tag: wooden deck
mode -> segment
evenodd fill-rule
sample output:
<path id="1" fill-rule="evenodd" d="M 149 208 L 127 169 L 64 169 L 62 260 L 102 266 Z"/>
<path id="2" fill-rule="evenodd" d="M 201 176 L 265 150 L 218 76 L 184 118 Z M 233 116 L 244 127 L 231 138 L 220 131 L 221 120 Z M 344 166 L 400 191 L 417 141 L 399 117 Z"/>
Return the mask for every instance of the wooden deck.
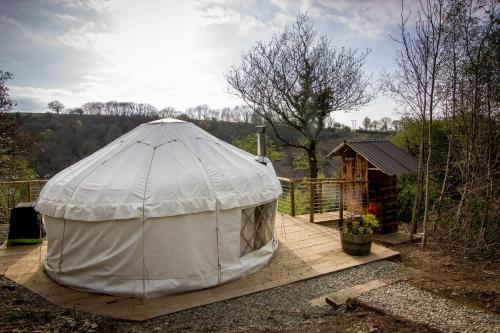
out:
<path id="1" fill-rule="evenodd" d="M 249 294 L 367 263 L 396 256 L 398 252 L 373 244 L 371 255 L 363 257 L 348 256 L 341 251 L 338 233 L 334 229 L 316 224 L 304 223 L 297 219 L 279 214 L 276 219 L 276 230 L 279 241 L 279 249 L 269 264 L 258 272 L 239 280 L 212 288 L 147 300 L 110 296 L 77 291 L 57 284 L 44 273 L 40 263 L 46 251 L 46 246 L 25 246 L 9 248 L 0 248 L 0 272 L 10 279 L 22 285 L 61 307 L 122 319 L 140 321 L 175 312 Z"/>
<path id="2" fill-rule="evenodd" d="M 333 211 L 335 212 L 316 213 L 314 216 L 314 222 L 317 223 L 337 223 L 337 225 L 340 220 L 340 218 L 339 211 Z M 309 214 L 306 214 L 302 215 L 297 215 L 296 218 L 301 221 L 304 222 L 309 222 L 310 216 Z M 349 214 L 349 212 L 348 211 L 344 211 L 344 219 L 346 219 Z M 359 217 L 361 215 L 354 215 L 355 217 Z"/>

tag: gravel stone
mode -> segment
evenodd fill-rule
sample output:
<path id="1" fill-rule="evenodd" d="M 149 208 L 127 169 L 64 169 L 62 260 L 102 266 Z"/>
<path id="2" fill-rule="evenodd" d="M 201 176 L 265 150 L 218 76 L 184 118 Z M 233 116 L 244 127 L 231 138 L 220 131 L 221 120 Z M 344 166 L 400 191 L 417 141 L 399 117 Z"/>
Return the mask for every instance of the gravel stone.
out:
<path id="1" fill-rule="evenodd" d="M 332 314 L 331 306 L 319 307 L 314 307 L 308 303 L 309 300 L 376 279 L 382 280 L 387 283 L 394 283 L 403 277 L 399 270 L 398 264 L 387 261 L 380 261 L 365 265 L 299 282 L 220 302 L 163 316 L 152 320 L 151 325 L 158 326 L 167 323 L 170 330 L 232 330 L 236 327 L 244 327 L 251 330 L 275 330 L 290 329 L 299 325 L 320 324 L 325 322 L 324 317 Z"/>
<path id="2" fill-rule="evenodd" d="M 480 310 L 465 306 L 423 290 L 414 287 L 405 282 L 399 282 L 388 286 L 371 291 L 359 297 L 359 299 L 375 307 L 380 308 L 393 315 L 399 316 L 415 322 L 426 324 L 443 332 L 461 332 L 465 333 L 474 332 L 481 332 L 489 333 L 500 332 L 500 316 L 493 315 Z"/>

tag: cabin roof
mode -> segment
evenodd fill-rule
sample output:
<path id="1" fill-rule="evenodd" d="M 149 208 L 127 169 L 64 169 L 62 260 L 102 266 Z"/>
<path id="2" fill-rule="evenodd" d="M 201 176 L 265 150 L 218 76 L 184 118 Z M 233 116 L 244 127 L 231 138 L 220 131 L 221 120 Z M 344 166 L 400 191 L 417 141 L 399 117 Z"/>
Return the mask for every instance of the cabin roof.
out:
<path id="1" fill-rule="evenodd" d="M 376 139 L 378 140 L 361 139 L 359 140 L 345 140 L 328 154 L 328 156 L 336 156 L 340 155 L 346 150 L 350 148 L 352 149 L 387 175 L 392 176 L 396 175 L 413 174 L 417 173 L 418 163 L 414 157 L 408 153 L 387 140 Z"/>

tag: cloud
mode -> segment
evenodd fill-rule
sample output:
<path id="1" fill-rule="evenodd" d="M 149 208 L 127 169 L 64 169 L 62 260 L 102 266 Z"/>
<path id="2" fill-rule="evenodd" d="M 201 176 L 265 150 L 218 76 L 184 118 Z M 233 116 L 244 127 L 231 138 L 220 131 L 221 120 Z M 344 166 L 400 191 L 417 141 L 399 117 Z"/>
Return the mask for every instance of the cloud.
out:
<path id="1" fill-rule="evenodd" d="M 220 0 L 202 0 L 197 3 L 196 10 L 198 10 L 207 25 L 214 24 L 228 24 L 237 28 L 241 34 L 245 34 L 255 29 L 260 30 L 270 29 L 280 27 L 293 20 L 296 15 L 299 11 L 297 5 L 292 15 L 290 5 L 292 2 L 287 3 L 276 1 L 264 1 L 254 0 L 242 1 Z"/>
<path id="2" fill-rule="evenodd" d="M 300 12 L 306 12 L 315 20 L 325 20 L 331 24 L 336 24 L 336 30 L 344 29 L 357 35 L 361 35 L 367 38 L 379 38 L 386 35 L 387 31 L 398 21 L 401 4 L 400 0 L 304 0 L 298 1 L 276 0 L 260 1 L 256 0 L 244 1 L 216 0 L 201 0 L 197 9 L 202 12 L 208 23 L 215 24 L 231 24 L 237 26 L 241 31 L 245 32 L 260 24 L 269 26 L 280 27 L 289 22 Z"/>
<path id="3" fill-rule="evenodd" d="M 20 86 L 13 85 L 9 86 L 10 94 L 14 97 L 17 104 L 14 108 L 14 111 L 27 112 L 38 112 L 47 110 L 47 105 L 50 101 L 57 100 L 61 101 L 64 104 L 69 107 L 73 99 L 78 97 L 81 93 L 76 93 L 68 90 L 56 89 L 51 89 L 28 86 Z"/>
<path id="4" fill-rule="evenodd" d="M 370 47 L 374 50 L 369 59 L 378 59 L 379 63 L 374 62 L 373 69 L 387 64 L 392 50 L 389 41 L 381 39 L 393 22 L 392 14 L 399 18 L 399 0 L 334 0 L 249 0 L 243 1 L 221 0 L 169 0 L 0 0 L 0 68 L 13 72 L 15 76 L 11 83 L 11 95 L 19 104 L 16 109 L 22 111 L 44 111 L 48 102 L 57 99 L 70 108 L 89 101 L 128 100 L 151 103 L 158 107 L 169 105 L 181 108 L 204 103 L 219 107 L 241 103 L 227 93 L 227 83 L 224 76 L 232 64 L 238 64 L 240 55 L 258 40 L 267 40 L 273 33 L 294 20 L 299 12 L 307 12 L 320 34 L 331 37 L 335 45 L 362 49 Z"/>
<path id="5" fill-rule="evenodd" d="M 110 17 L 106 10 L 100 7 L 91 1 L 50 1 L 46 0 L 36 1 L 18 0 L 14 1 L 0 0 L 0 43 L 2 50 L 0 57 L 0 66 L 4 69 L 11 71 L 15 74 L 14 84 L 21 85 L 27 84 L 38 86 L 52 87 L 64 85 L 70 88 L 85 74 L 90 72 L 104 60 L 91 47 L 91 40 L 98 34 L 105 33 L 110 30 Z"/>

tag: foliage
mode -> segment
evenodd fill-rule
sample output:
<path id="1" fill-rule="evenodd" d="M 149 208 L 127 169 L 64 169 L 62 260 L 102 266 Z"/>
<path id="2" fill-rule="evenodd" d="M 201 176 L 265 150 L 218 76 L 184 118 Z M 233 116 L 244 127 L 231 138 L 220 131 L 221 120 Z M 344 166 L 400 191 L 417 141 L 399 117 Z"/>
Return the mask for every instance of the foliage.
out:
<path id="1" fill-rule="evenodd" d="M 295 204 L 295 215 L 304 215 L 310 213 L 310 195 L 309 191 L 295 190 L 294 194 Z M 278 212 L 288 215 L 291 215 L 290 198 L 290 193 L 286 190 L 280 197 L 278 201 Z"/>
<path id="2" fill-rule="evenodd" d="M 258 154 L 257 153 L 257 134 L 251 134 L 241 139 L 235 139 L 232 144 L 254 155 Z M 284 154 L 281 152 L 274 146 L 272 141 L 268 138 L 266 141 L 267 145 L 267 157 L 272 161 L 276 161 L 280 159 Z"/>
<path id="3" fill-rule="evenodd" d="M 12 157 L 17 157 L 21 158 L 22 155 L 34 149 L 34 143 L 32 139 L 25 131 L 21 130 L 14 117 L 10 114 L 4 113 L 0 113 L 0 169 L 7 168 L 11 163 Z M 3 177 L 7 174 L 5 174 L 1 175 Z"/>
<path id="4" fill-rule="evenodd" d="M 0 113 L 7 112 L 9 112 L 12 108 L 12 107 L 16 105 L 15 101 L 12 100 L 9 95 L 9 90 L 6 84 L 7 81 L 13 78 L 13 74 L 7 71 L 4 71 L 0 69 Z"/>
<path id="5" fill-rule="evenodd" d="M 400 106 L 407 112 L 407 118 L 401 123 L 402 131 L 392 139 L 422 157 L 427 156 L 426 167 L 424 173 L 426 184 L 425 188 L 424 231 L 428 221 L 433 222 L 435 235 L 445 243 L 469 251 L 482 251 L 496 254 L 500 253 L 500 217 L 499 213 L 500 191 L 499 162 L 500 143 L 499 88 L 500 84 L 498 37 L 500 33 L 500 12 L 498 2 L 478 0 L 426 0 L 418 18 L 419 29 L 403 31 L 403 45 L 396 75 L 390 90 L 399 97 Z M 423 177 L 416 177 L 417 181 L 410 177 L 401 182 L 400 202 L 410 202 L 409 193 L 415 193 L 413 216 L 420 217 L 421 209 L 418 205 L 422 194 L 418 185 Z M 428 138 L 424 144 L 422 138 L 425 132 Z M 433 38 L 441 38 L 434 45 Z"/>
<path id="6" fill-rule="evenodd" d="M 293 167 L 295 170 L 302 171 L 306 172 L 305 171 L 309 170 L 309 157 L 305 152 L 304 150 L 298 150 L 293 156 Z M 317 158 L 318 168 L 318 174 L 317 178 L 321 178 L 319 174 L 322 174 L 323 167 L 326 162 L 325 157 L 320 154 L 319 153 Z"/>
<path id="7" fill-rule="evenodd" d="M 113 101 L 109 101 L 104 103 L 100 102 L 88 102 L 83 104 L 80 109 L 82 114 L 92 115 L 115 116 L 124 116 L 135 117 L 139 116 L 146 117 L 154 117 L 158 116 L 158 110 L 150 104 L 144 103 L 125 102 Z M 172 108 L 166 108 L 162 110 L 162 116 L 171 117 L 178 116 Z"/>
<path id="8" fill-rule="evenodd" d="M 7 80 L 13 78 L 11 73 L 0 70 L 0 181 L 13 181 L 25 179 L 32 179 L 36 177 L 35 171 L 31 169 L 25 157 L 35 146 L 30 136 L 21 129 L 14 117 L 6 112 L 11 110 L 15 103 L 10 97 L 8 93 L 8 89 L 5 84 Z M 20 190 L 14 187 L 8 187 L 0 186 L 0 222 L 6 222 L 8 218 L 10 210 L 14 202 L 24 195 L 21 191 L 26 191 L 26 189 Z"/>
<path id="9" fill-rule="evenodd" d="M 368 233 L 372 233 L 374 229 L 379 227 L 379 223 L 374 214 L 366 214 L 361 216 L 361 219 L 352 217 L 348 217 L 346 225 L 342 229 L 343 232 L 347 232 L 356 235 L 363 235 Z"/>

